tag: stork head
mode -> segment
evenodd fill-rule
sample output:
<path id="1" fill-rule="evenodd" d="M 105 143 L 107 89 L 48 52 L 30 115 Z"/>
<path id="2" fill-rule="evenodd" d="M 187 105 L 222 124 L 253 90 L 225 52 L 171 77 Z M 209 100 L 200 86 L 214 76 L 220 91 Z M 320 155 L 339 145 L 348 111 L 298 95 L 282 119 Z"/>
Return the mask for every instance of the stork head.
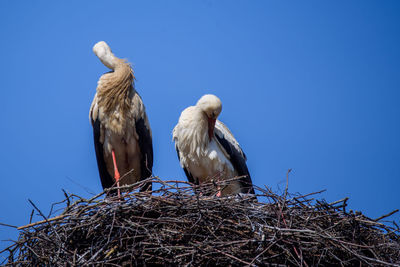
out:
<path id="1" fill-rule="evenodd" d="M 197 106 L 204 112 L 207 117 L 208 121 L 208 128 L 209 140 L 211 141 L 212 138 L 214 134 L 214 129 L 216 120 L 221 112 L 222 108 L 222 104 L 219 98 L 214 95 L 208 94 L 203 96 L 202 96 L 199 100 L 196 105 Z"/>
<path id="2" fill-rule="evenodd" d="M 96 43 L 93 48 L 93 51 L 96 55 L 101 61 L 104 65 L 113 70 L 115 69 L 116 63 L 116 57 L 115 57 L 107 43 L 103 41 L 99 41 L 101 42 Z"/>

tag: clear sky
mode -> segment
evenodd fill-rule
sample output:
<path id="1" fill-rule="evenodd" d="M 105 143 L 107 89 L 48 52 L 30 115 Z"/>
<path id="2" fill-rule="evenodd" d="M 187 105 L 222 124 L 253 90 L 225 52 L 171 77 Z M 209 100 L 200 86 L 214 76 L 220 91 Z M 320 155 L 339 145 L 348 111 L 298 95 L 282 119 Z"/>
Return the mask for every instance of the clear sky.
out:
<path id="1" fill-rule="evenodd" d="M 203 94 L 212 93 L 222 99 L 223 107 L 220 119 L 228 125 L 246 153 L 253 183 L 260 186 L 267 185 L 276 190 L 284 188 L 286 171 L 292 167 L 288 191 L 306 193 L 327 189 L 320 197 L 332 202 L 348 196 L 351 208 L 374 218 L 400 207 L 400 14 L 400 1 L 232 1 L 221 0 L 177 1 L 18 1 L 0 0 L 1 99 L 0 164 L 1 169 L 0 204 L 0 222 L 21 226 L 28 223 L 32 207 L 26 200 L 30 199 L 44 212 L 48 213 L 51 204 L 64 198 L 61 189 L 87 197 L 102 190 L 98 174 L 88 113 L 98 78 L 108 70 L 92 52 L 92 45 L 101 40 L 106 41 L 117 56 L 127 58 L 133 65 L 137 79 L 136 88 L 144 100 L 152 128 L 155 159 L 153 173 L 163 179 L 186 179 L 178 161 L 172 140 L 171 132 L 184 108 L 195 103 Z M 0 227 L 0 240 L 15 239 L 18 233 L 10 228 Z M 1 241 L 0 249 L 8 243 Z M 391 217 L 399 221 L 400 215 Z"/>

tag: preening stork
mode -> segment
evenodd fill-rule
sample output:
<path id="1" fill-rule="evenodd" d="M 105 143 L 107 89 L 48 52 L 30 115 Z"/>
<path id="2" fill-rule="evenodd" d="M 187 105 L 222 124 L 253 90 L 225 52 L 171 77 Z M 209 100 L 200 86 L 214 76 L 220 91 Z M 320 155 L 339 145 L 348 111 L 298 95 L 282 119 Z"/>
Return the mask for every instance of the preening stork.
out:
<path id="1" fill-rule="evenodd" d="M 109 46 L 103 41 L 96 43 L 92 50 L 104 65 L 111 69 L 111 71 L 102 75 L 99 80 L 94 98 L 90 108 L 89 118 L 93 127 L 95 149 L 99 172 L 103 189 L 112 187 L 116 183 L 118 187 L 124 185 L 131 184 L 150 177 L 152 173 L 153 159 L 152 134 L 144 106 L 141 98 L 136 91 L 134 85 L 134 73 L 129 63 L 122 59 L 115 57 Z M 147 183 L 140 190 L 151 190 L 151 183 Z M 118 188 L 118 195 L 121 193 Z"/>
<path id="2" fill-rule="evenodd" d="M 185 172 L 189 182 L 196 184 L 202 183 L 216 179 L 229 179 L 238 176 L 243 176 L 241 179 L 231 182 L 216 195 L 227 195 L 241 193 L 249 193 L 254 194 L 251 178 L 246 163 L 246 157 L 235 138 L 227 127 L 222 122 L 217 119 L 222 109 L 222 104 L 219 98 L 214 95 L 203 95 L 195 106 L 191 106 L 187 108 L 182 112 L 178 123 L 173 130 L 173 138 L 180 163 Z"/>

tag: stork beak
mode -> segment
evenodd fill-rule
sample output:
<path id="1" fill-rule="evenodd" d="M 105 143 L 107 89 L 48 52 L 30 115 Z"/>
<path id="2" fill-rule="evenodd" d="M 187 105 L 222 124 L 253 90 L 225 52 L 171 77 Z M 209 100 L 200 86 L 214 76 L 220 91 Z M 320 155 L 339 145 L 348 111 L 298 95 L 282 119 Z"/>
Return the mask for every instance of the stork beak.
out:
<path id="1" fill-rule="evenodd" d="M 214 134 L 214 130 L 216 119 L 210 118 L 208 118 L 208 127 L 209 141 L 211 141 Z"/>

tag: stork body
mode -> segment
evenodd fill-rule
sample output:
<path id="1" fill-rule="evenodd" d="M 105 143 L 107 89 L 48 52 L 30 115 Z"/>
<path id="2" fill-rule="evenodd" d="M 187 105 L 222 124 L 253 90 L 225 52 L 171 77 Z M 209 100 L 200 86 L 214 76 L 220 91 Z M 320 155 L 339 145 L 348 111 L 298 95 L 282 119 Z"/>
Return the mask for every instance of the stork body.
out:
<path id="1" fill-rule="evenodd" d="M 104 189 L 111 187 L 116 183 L 119 185 L 125 185 L 135 183 L 151 176 L 152 172 L 153 159 L 152 136 L 151 130 L 142 100 L 134 88 L 134 78 L 133 71 L 129 63 L 114 56 L 109 47 L 105 42 L 99 42 L 92 48 L 95 53 L 104 64 L 113 71 L 106 73 L 99 78 L 96 94 L 91 105 L 89 117 L 93 127 L 95 150 L 101 182 Z M 142 190 L 151 190 L 151 182 L 142 187 Z"/>
<path id="2" fill-rule="evenodd" d="M 187 108 L 182 112 L 178 122 L 173 131 L 173 137 L 180 162 L 189 181 L 195 184 L 199 184 L 220 179 L 224 180 L 240 176 L 244 176 L 238 180 L 233 181 L 221 191 L 222 195 L 227 195 L 241 193 L 254 193 L 250 176 L 246 163 L 246 157 L 235 138 L 226 126 L 221 122 L 217 118 L 221 111 L 222 105 L 219 99 L 213 95 L 205 95 L 199 100 L 195 106 L 191 106 Z"/>

